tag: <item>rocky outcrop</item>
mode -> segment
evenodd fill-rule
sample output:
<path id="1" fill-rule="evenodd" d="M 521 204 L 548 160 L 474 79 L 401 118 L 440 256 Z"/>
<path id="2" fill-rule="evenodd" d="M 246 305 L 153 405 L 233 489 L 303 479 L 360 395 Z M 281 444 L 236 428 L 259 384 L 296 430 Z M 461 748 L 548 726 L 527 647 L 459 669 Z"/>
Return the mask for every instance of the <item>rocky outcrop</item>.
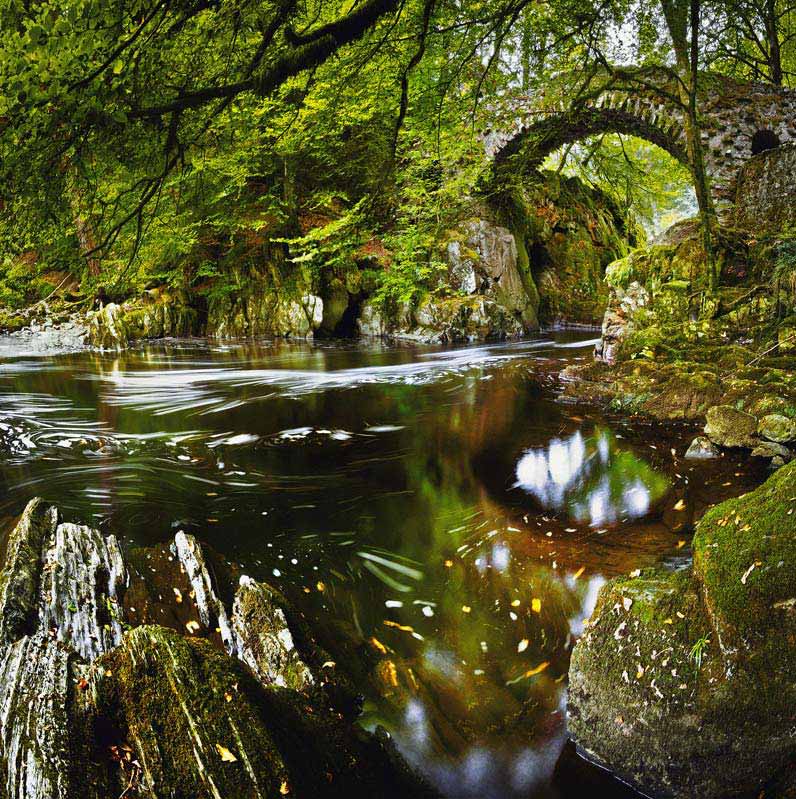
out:
<path id="1" fill-rule="evenodd" d="M 209 337 L 226 338 L 244 338 L 264 336 L 307 338 L 312 336 L 323 322 L 323 300 L 317 295 L 310 293 L 295 296 L 275 289 L 260 291 L 254 289 L 240 295 L 215 299 L 209 305 L 206 332 Z"/>
<path id="2" fill-rule="evenodd" d="M 139 551 L 129 566 L 113 535 L 106 538 L 88 527 L 57 522 L 57 512 L 40 500 L 31 501 L 8 539 L 6 562 L 0 574 L 0 794 L 11 797 L 42 799 L 106 799 L 110 796 L 238 797 L 377 795 L 381 796 L 434 795 L 383 741 L 354 727 L 329 700 L 334 694 L 307 691 L 320 679 L 305 665 L 277 596 L 265 586 L 243 579 L 231 609 L 220 598 L 232 584 L 228 575 L 221 589 L 198 542 L 178 532 L 171 553 L 159 561 L 161 550 Z M 135 564 L 145 561 L 151 574 L 159 572 L 153 564 L 170 564 L 167 580 L 181 583 L 166 600 L 162 584 L 142 579 Z M 151 609 L 173 626 L 135 625 L 136 615 Z M 167 601 L 187 608 L 192 619 L 181 628 L 177 615 L 163 612 Z M 318 659 L 302 628 L 301 639 L 312 663 Z M 209 628 L 204 638 L 184 634 L 197 632 Z"/>
<path id="3" fill-rule="evenodd" d="M 276 593 L 265 585 L 243 577 L 233 605 L 233 622 L 236 648 L 238 655 L 251 669 L 263 683 L 279 685 L 301 690 L 311 687 L 315 682 L 312 672 L 302 660 L 297 649 L 282 606 L 278 603 Z"/>
<path id="4" fill-rule="evenodd" d="M 694 568 L 677 572 L 656 569 L 610 581 L 601 589 L 598 603 L 583 636 L 574 649 L 571 663 L 568 716 L 570 733 L 584 754 L 608 767 L 642 791 L 654 796 L 711 798 L 759 791 L 763 785 L 778 778 L 796 753 L 796 738 L 793 734 L 796 687 L 791 676 L 796 637 L 796 463 L 783 468 L 756 491 L 712 508 L 699 523 L 694 540 Z"/>
<path id="5" fill-rule="evenodd" d="M 495 301 L 479 295 L 472 295 L 467 297 L 427 298 L 416 308 L 402 307 L 396 315 L 388 314 L 369 302 L 364 305 L 358 326 L 360 334 L 364 336 L 376 336 L 422 343 L 457 343 L 488 340 L 498 340 L 520 336 L 526 331 L 520 318 Z"/>
<path id="6" fill-rule="evenodd" d="M 482 218 L 466 222 L 457 233 L 457 237 L 448 243 L 446 254 L 450 287 L 465 295 L 478 295 L 492 302 L 510 317 L 514 315 L 521 324 L 521 329 L 530 330 L 538 328 L 536 297 L 531 295 L 518 266 L 518 251 L 514 235 L 506 228 L 492 224 Z"/>

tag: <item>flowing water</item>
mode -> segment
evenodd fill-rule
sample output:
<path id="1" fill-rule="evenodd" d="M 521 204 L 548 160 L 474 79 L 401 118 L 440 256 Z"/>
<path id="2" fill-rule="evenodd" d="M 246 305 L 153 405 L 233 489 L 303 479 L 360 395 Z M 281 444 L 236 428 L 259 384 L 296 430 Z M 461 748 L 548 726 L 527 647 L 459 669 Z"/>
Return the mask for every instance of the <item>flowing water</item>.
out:
<path id="1" fill-rule="evenodd" d="M 386 726 L 403 752 L 451 797 L 530 797 L 629 796 L 626 789 L 580 761 L 565 745 L 566 676 L 570 652 L 605 578 L 663 561 L 675 569 L 688 562 L 692 522 L 706 505 L 749 489 L 763 477 L 729 458 L 697 465 L 680 459 L 695 430 L 675 425 L 664 431 L 637 421 L 614 419 L 562 402 L 554 377 L 567 361 L 589 358 L 593 343 L 582 334 L 561 334 L 537 340 L 447 349 L 325 343 L 220 345 L 180 340 L 115 355 L 27 353 L 14 341 L 0 341 L 0 515 L 7 530 L 28 499 L 38 494 L 59 505 L 65 517 L 111 530 L 132 547 L 163 544 L 180 528 L 191 532 L 255 578 L 265 579 L 285 592 L 308 617 L 318 638 L 366 696 L 364 724 Z"/>

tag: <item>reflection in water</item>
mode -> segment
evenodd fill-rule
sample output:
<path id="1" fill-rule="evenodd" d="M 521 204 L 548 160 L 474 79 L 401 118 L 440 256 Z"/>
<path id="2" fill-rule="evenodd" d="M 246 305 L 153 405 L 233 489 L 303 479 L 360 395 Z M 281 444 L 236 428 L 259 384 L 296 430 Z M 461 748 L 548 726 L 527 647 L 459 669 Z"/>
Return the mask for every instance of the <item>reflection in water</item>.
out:
<path id="1" fill-rule="evenodd" d="M 579 797 L 552 774 L 565 739 L 565 682 L 572 644 L 591 611 L 602 578 L 650 564 L 678 552 L 673 528 L 650 512 L 664 503 L 672 463 L 647 463 L 648 450 L 624 427 L 621 443 L 602 420 L 570 416 L 548 388 L 547 374 L 589 351 L 546 339 L 456 349 L 362 348 L 321 343 L 214 345 L 183 341 L 112 355 L 86 353 L 32 360 L 0 344 L 0 512 L 7 522 L 37 493 L 58 504 L 69 520 L 89 520 L 118 535 L 127 546 L 161 544 L 181 528 L 189 530 L 255 578 L 271 581 L 300 607 L 322 645 L 367 697 L 364 725 L 384 724 L 408 757 L 454 797 Z M 674 493 L 688 493 L 688 506 L 716 500 L 724 482 L 744 491 L 728 458 L 717 464 L 680 465 Z M 717 470 L 709 496 L 700 498 L 706 479 L 685 483 L 692 469 Z M 529 510 L 527 494 L 542 507 Z"/>
<path id="2" fill-rule="evenodd" d="M 669 481 L 630 451 L 619 449 L 615 436 L 606 429 L 599 429 L 586 440 L 579 429 L 565 440 L 554 438 L 546 448 L 533 448 L 525 451 L 516 466 L 516 487 L 520 487 L 535 497 L 543 508 L 566 512 L 575 521 L 597 527 L 644 517 L 650 510 L 651 505 L 664 497 L 670 487 Z"/>

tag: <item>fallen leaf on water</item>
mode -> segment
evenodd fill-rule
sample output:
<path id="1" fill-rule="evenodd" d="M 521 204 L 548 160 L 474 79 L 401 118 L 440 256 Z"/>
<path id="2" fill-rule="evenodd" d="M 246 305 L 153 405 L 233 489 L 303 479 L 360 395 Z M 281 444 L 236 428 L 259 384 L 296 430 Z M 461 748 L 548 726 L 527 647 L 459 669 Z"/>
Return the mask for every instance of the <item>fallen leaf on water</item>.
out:
<path id="1" fill-rule="evenodd" d="M 223 762 L 237 762 L 237 758 L 230 750 L 218 743 L 216 743 L 215 746 Z"/>
<path id="2" fill-rule="evenodd" d="M 517 649 L 518 653 L 522 653 L 523 652 L 528 648 L 529 644 L 529 640 L 527 639 L 522 639 L 519 643 Z"/>
<path id="3" fill-rule="evenodd" d="M 383 623 L 386 626 L 395 628 L 405 632 L 413 633 L 414 629 L 410 626 L 406 625 L 402 625 L 396 622 L 389 620 L 384 620 Z"/>
<path id="4" fill-rule="evenodd" d="M 532 598 L 531 607 L 532 611 L 536 613 L 541 613 L 541 609 L 542 605 L 541 598 Z"/>
<path id="5" fill-rule="evenodd" d="M 537 666 L 525 672 L 524 677 L 531 677 L 536 675 L 540 673 L 546 669 L 551 664 L 547 661 L 544 661 Z"/>
<path id="6" fill-rule="evenodd" d="M 392 660 L 386 662 L 387 676 L 389 680 L 393 687 L 398 687 L 398 678 L 396 666 Z"/>

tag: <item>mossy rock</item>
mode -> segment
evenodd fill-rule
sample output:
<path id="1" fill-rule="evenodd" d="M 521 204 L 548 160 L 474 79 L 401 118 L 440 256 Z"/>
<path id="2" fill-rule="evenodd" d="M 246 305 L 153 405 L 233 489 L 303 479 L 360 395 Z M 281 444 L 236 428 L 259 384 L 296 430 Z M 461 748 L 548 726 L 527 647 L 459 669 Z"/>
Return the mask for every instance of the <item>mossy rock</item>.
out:
<path id="1" fill-rule="evenodd" d="M 708 438 L 717 445 L 730 448 L 753 447 L 757 445 L 757 432 L 758 420 L 753 416 L 729 405 L 717 405 L 708 409 L 704 431 Z"/>
<path id="2" fill-rule="evenodd" d="M 111 747 L 130 747 L 133 758 L 141 764 L 137 787 L 139 796 L 168 796 L 174 799 L 256 798 L 289 796 L 342 797 L 366 795 L 392 797 L 437 795 L 402 764 L 387 745 L 375 737 L 314 705 L 302 693 L 275 687 L 265 688 L 238 662 L 219 651 L 206 640 L 184 637 L 167 628 L 145 625 L 126 634 L 121 645 L 93 663 L 86 675 L 87 687 L 78 693 L 76 713 L 85 729 L 95 731 L 97 759 Z M 123 788 L 128 773 L 120 766 L 119 781 Z"/>
<path id="3" fill-rule="evenodd" d="M 796 521 L 796 463 L 783 468 L 755 491 L 740 498 L 728 501 L 710 510 L 699 524 L 694 540 L 694 566 L 696 575 L 703 585 L 707 608 L 713 620 L 724 649 L 729 655 L 759 659 L 764 652 L 770 660 L 760 678 L 767 681 L 791 670 L 796 656 Z"/>
<path id="4" fill-rule="evenodd" d="M 772 780 L 793 778 L 788 768 L 796 754 L 796 684 L 792 675 L 796 640 L 796 463 L 784 467 L 753 493 L 718 505 L 700 521 L 694 540 L 694 568 L 675 572 L 656 568 L 638 576 L 613 579 L 602 588 L 588 629 L 574 649 L 570 670 L 569 729 L 580 749 L 643 791 L 656 796 L 713 798 L 757 792 Z"/>

